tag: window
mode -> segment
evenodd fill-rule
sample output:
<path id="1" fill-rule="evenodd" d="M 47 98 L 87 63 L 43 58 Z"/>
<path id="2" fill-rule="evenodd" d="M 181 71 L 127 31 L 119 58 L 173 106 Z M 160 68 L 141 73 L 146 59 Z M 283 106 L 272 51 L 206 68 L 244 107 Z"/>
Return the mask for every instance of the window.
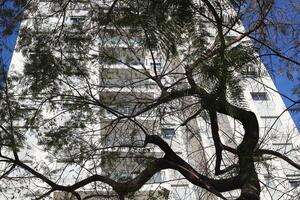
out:
<path id="1" fill-rule="evenodd" d="M 285 146 L 292 145 L 292 143 L 286 142 L 278 143 L 280 142 L 276 143 L 273 143 L 273 145 Z"/>
<path id="2" fill-rule="evenodd" d="M 86 17 L 84 16 L 73 16 L 69 18 L 71 19 L 70 20 L 72 24 L 72 25 L 77 26 L 82 26 L 84 23 Z"/>
<path id="3" fill-rule="evenodd" d="M 162 137 L 166 139 L 173 139 L 171 138 L 175 137 L 175 130 L 172 128 L 164 128 L 166 129 L 162 129 Z"/>
<path id="4" fill-rule="evenodd" d="M 251 96 L 254 101 L 264 101 L 268 100 L 268 96 L 266 92 L 251 92 Z"/>
<path id="5" fill-rule="evenodd" d="M 280 151 L 281 150 L 285 152 L 283 153 L 287 153 L 290 152 L 293 148 L 293 147 L 292 143 L 291 143 L 287 141 L 285 142 L 273 142 L 272 144 L 274 147 L 276 151 Z"/>
<path id="6" fill-rule="evenodd" d="M 292 187 L 296 188 L 296 187 L 300 186 L 300 178 L 299 174 L 288 174 L 287 176 L 288 180 Z"/>
<path id="7" fill-rule="evenodd" d="M 270 139 L 277 140 L 281 138 L 282 137 L 278 137 L 282 135 L 284 131 L 283 129 L 283 125 L 280 119 L 279 120 L 279 116 L 261 116 L 261 119 L 262 123 L 260 124 L 261 128 L 261 132 L 264 134 L 269 134 L 267 135 Z"/>
<path id="8" fill-rule="evenodd" d="M 270 174 L 266 174 L 265 176 L 264 174 L 265 185 L 268 187 L 272 186 L 273 184 L 272 180 L 274 179 Z"/>
<path id="9" fill-rule="evenodd" d="M 160 183 L 164 181 L 165 181 L 165 172 L 163 171 L 159 171 L 161 172 L 158 172 L 151 177 L 151 178 L 147 183 L 151 184 L 154 183 Z"/>
<path id="10" fill-rule="evenodd" d="M 291 186 L 296 188 L 297 187 L 300 185 L 300 180 L 289 180 L 289 182 L 291 185 Z"/>
<path id="11" fill-rule="evenodd" d="M 143 51 L 139 50 L 135 51 L 133 55 L 132 51 L 128 48 L 124 47 L 117 47 L 119 48 L 113 47 L 108 47 L 104 48 L 100 47 L 101 51 L 100 52 L 100 59 L 104 62 L 108 64 L 115 64 L 120 63 L 128 65 L 139 65 L 144 63 L 144 58 Z"/>
<path id="12" fill-rule="evenodd" d="M 73 0 L 74 3 L 88 3 L 88 1 L 86 0 Z"/>
<path id="13" fill-rule="evenodd" d="M 254 66 L 248 65 L 250 66 L 245 66 L 245 67 L 242 71 L 241 73 L 243 73 L 241 74 L 247 77 L 257 77 L 258 75 L 257 67 L 256 69 Z"/>
<path id="14" fill-rule="evenodd" d="M 161 68 L 161 63 L 160 62 L 156 62 L 155 65 L 152 61 L 150 64 L 151 67 L 154 67 L 155 66 L 159 68 L 160 66 Z"/>

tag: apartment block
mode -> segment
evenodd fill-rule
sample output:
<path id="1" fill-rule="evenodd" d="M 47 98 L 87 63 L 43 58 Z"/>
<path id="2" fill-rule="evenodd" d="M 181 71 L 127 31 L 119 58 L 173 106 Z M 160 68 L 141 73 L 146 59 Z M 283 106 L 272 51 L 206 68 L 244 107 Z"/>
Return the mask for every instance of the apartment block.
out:
<path id="1" fill-rule="evenodd" d="M 152 160 L 165 157 L 164 153 L 158 146 L 151 144 L 144 145 L 146 134 L 159 135 L 172 149 L 176 154 L 202 174 L 212 178 L 227 178 L 230 174 L 214 176 L 215 152 L 208 113 L 199 109 L 199 102 L 192 95 L 155 106 L 155 100 L 162 96 L 161 84 L 170 91 L 186 87 L 188 83 L 185 74 L 184 68 L 190 61 L 188 55 L 197 52 L 191 43 L 199 41 L 187 35 L 182 46 L 178 47 L 177 56 L 169 55 L 167 51 L 147 41 L 153 35 L 148 35 L 145 29 L 154 30 L 158 27 L 140 27 L 132 17 L 135 11 L 131 11 L 126 4 L 116 3 L 113 11 L 109 10 L 116 1 L 102 0 L 76 0 L 66 1 L 36 0 L 31 2 L 37 10 L 27 13 L 22 23 L 17 49 L 13 55 L 9 74 L 23 74 L 30 66 L 42 71 L 45 76 L 54 77 L 53 82 L 49 81 L 50 89 L 32 99 L 21 99 L 22 105 L 27 108 L 30 116 L 37 110 L 41 110 L 38 115 L 42 120 L 37 127 L 30 127 L 27 122 L 15 120 L 14 124 L 22 129 L 28 145 L 20 150 L 20 158 L 31 166 L 35 167 L 59 184 L 71 185 L 92 175 L 102 175 L 119 182 L 125 182 L 138 176 Z M 275 150 L 299 163 L 299 133 L 278 92 L 266 68 L 260 61 L 256 61 L 243 68 L 240 75 L 244 98 L 242 105 L 245 109 L 253 111 L 258 118 L 260 129 L 259 148 Z M 257 157 L 256 167 L 261 183 L 261 199 L 299 199 L 300 173 L 286 162 L 272 156 Z M 157 173 L 134 194 L 126 199 L 167 199 L 171 200 L 188 199 L 219 199 L 206 190 L 192 184 L 176 170 L 165 169 Z M 220 138 L 223 143 L 229 147 L 236 148 L 243 138 L 244 130 L 240 122 L 226 115 L 218 114 Z M 32 199 L 47 192 L 47 184 L 35 179 L 31 179 L 29 175 L 21 170 L 15 174 L 20 173 L 29 178 L 19 183 L 20 193 L 16 194 L 13 189 L 16 185 L 8 185 L 7 198 L 24 199 L 24 193 L 27 199 Z M 118 195 L 107 184 L 96 182 L 76 190 L 82 199 L 119 199 Z M 217 46 L 216 29 L 208 21 L 206 27 L 209 34 L 206 48 Z M 238 157 L 223 150 L 222 170 L 239 162 Z M 56 191 L 46 198 L 57 200 L 76 199 L 72 193 Z M 223 1 L 224 21 L 229 23 L 235 10 Z M 17 94 L 21 94 L 24 88 L 29 91 L 26 85 L 27 80 L 23 80 L 21 88 L 17 84 L 11 89 Z M 198 84 L 209 89 L 213 83 L 203 81 L 201 75 L 196 73 Z M 239 32 L 229 31 L 226 37 L 227 42 L 233 41 L 239 36 Z M 236 199 L 239 195 L 239 190 L 223 194 L 228 199 Z M 40 76 L 33 86 L 41 87 L 47 80 Z M 34 34 L 28 43 L 24 38 L 26 34 Z M 60 76 L 61 65 L 68 76 Z M 237 23 L 236 30 L 243 30 L 241 23 Z M 44 98 L 52 97 L 49 103 Z M 191 118 L 195 111 L 200 113 Z M 1 193 L 0 200 L 5 198 Z M 165 40 L 173 40 L 166 36 Z M 252 43 L 246 39 L 241 41 Z M 53 134 L 58 134 L 57 140 Z"/>

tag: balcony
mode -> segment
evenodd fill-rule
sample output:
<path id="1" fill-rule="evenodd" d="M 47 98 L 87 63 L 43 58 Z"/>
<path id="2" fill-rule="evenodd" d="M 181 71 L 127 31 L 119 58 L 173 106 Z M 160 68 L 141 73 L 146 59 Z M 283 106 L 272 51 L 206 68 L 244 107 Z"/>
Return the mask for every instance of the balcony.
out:
<path id="1" fill-rule="evenodd" d="M 125 28 L 119 29 L 117 30 L 113 28 L 108 28 L 106 27 L 99 30 L 99 47 L 102 48 L 118 48 L 116 47 L 123 48 L 133 48 L 137 49 L 141 47 L 142 46 L 141 44 L 143 39 L 143 35 L 141 31 L 141 30 L 134 28 Z"/>
<path id="2" fill-rule="evenodd" d="M 117 92 L 103 90 L 105 91 L 100 91 L 100 95 L 99 98 L 102 103 L 107 106 L 107 108 L 101 110 L 101 118 L 104 119 L 111 120 L 117 118 L 115 117 L 129 116 L 136 115 L 139 119 L 148 120 L 153 120 L 153 116 L 155 116 L 155 114 L 153 110 L 140 113 L 149 103 L 153 102 L 154 97 L 154 93 L 134 92 L 125 92 L 115 91 Z"/>
<path id="3" fill-rule="evenodd" d="M 136 70 L 128 68 L 105 68 L 101 70 L 100 75 L 100 79 L 101 81 L 100 85 L 104 87 L 110 88 L 114 87 L 121 88 L 127 87 L 125 88 L 139 88 L 150 89 L 154 88 L 154 82 L 147 77 L 146 74 L 149 73 L 144 70 Z"/>
<path id="4" fill-rule="evenodd" d="M 125 152 L 109 152 L 107 151 L 102 153 L 101 162 L 101 166 L 102 174 L 109 177 L 121 182 L 125 182 L 129 180 L 134 178 L 141 173 L 141 172 L 147 165 L 148 162 L 154 159 L 154 157 L 162 157 L 162 153 L 153 153 L 155 152 L 144 154 L 140 154 Z M 156 174 L 146 183 L 151 184 L 156 183 L 160 183 L 166 180 L 165 175 L 165 171 L 162 171 Z"/>
<path id="5" fill-rule="evenodd" d="M 100 85 L 109 88 L 138 88 L 153 89 L 155 85 L 150 81 L 149 80 L 145 81 L 136 79 L 136 80 L 127 81 L 123 81 L 119 79 L 106 79 L 108 80 L 103 80 Z"/>
<path id="6" fill-rule="evenodd" d="M 136 152 L 149 152 L 148 148 L 152 149 L 151 145 L 147 146 L 147 148 L 143 147 L 145 138 L 144 130 L 146 131 L 150 133 L 154 133 L 158 131 L 157 124 L 152 120 L 138 120 L 137 123 L 142 124 L 144 131 L 140 129 L 135 123 L 127 120 L 123 120 L 115 121 L 102 119 L 101 124 L 101 143 L 103 147 L 110 148 L 117 148 L 117 150 L 128 150 Z"/>
<path id="7" fill-rule="evenodd" d="M 137 65 L 144 65 L 144 57 L 145 57 L 144 53 L 142 49 L 134 48 L 129 48 L 125 46 L 121 46 L 121 41 L 114 40 L 113 38 L 110 38 L 110 41 L 107 42 L 111 45 L 113 41 L 117 43 L 115 46 L 109 47 L 105 46 L 104 48 L 103 46 L 99 47 L 99 52 L 100 50 L 99 57 L 99 62 L 108 65 L 112 65 L 117 64 L 122 65 L 125 67 L 132 67 L 132 68 Z"/>

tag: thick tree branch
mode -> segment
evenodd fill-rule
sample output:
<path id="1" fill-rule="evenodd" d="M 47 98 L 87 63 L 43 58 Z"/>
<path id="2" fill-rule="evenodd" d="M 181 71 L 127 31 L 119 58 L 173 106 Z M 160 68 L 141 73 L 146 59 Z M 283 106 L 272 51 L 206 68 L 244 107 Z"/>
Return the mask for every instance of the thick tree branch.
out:
<path id="1" fill-rule="evenodd" d="M 215 180 L 217 179 L 211 179 L 205 176 L 200 174 L 192 167 L 176 154 L 168 145 L 163 139 L 156 135 L 147 135 L 146 137 L 145 144 L 151 143 L 156 145 L 160 147 L 166 154 L 164 158 L 165 158 L 168 163 L 170 168 L 177 170 L 188 180 L 192 183 L 203 188 L 204 188 L 218 196 L 224 198 L 219 192 L 223 192 L 241 188 L 243 183 L 246 181 L 244 176 L 237 176 L 227 179 Z"/>
<path id="2" fill-rule="evenodd" d="M 216 154 L 216 160 L 215 171 L 215 175 L 219 175 L 222 173 L 220 168 L 222 159 L 222 153 L 223 147 L 221 140 L 220 141 L 219 130 L 218 123 L 217 114 L 213 107 L 214 107 L 212 104 L 212 108 L 209 110 L 209 114 L 211 122 L 211 127 L 212 135 L 214 143 Z"/>
<path id="3" fill-rule="evenodd" d="M 280 158 L 288 163 L 297 169 L 300 170 L 300 165 L 293 161 L 291 159 L 284 155 L 279 152 L 271 150 L 263 149 L 258 149 L 255 153 L 255 154 L 260 155 L 266 154 L 275 156 L 279 158 Z"/>

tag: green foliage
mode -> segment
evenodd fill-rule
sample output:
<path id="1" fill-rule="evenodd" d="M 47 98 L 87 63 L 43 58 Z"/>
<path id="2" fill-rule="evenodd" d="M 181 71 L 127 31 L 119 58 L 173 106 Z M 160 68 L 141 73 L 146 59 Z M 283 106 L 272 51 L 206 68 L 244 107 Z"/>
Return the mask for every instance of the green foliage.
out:
<path id="1" fill-rule="evenodd" d="M 213 23 L 200 16 L 205 14 L 205 9 L 189 0 L 181 1 L 171 1 L 153 0 L 142 5 L 137 1 L 120 1 L 112 10 L 110 16 L 106 15 L 107 11 L 100 7 L 95 8 L 88 16 L 84 23 L 70 30 L 67 25 L 58 23 L 54 26 L 44 27 L 49 21 L 45 19 L 35 20 L 33 27 L 23 26 L 19 34 L 18 49 L 27 58 L 25 59 L 23 83 L 29 86 L 23 88 L 21 93 L 25 97 L 30 97 L 36 112 L 19 112 L 18 105 L 14 105 L 14 117 L 19 118 L 26 118 L 26 125 L 32 127 L 40 127 L 36 129 L 39 136 L 39 144 L 44 145 L 46 150 L 57 152 L 66 150 L 75 152 L 77 144 L 87 150 L 92 144 L 83 145 L 81 135 L 88 130 L 89 124 L 96 124 L 100 122 L 95 115 L 97 111 L 97 93 L 99 89 L 98 83 L 89 82 L 95 70 L 100 70 L 100 76 L 106 76 L 104 69 L 101 73 L 100 65 L 122 63 L 130 66 L 144 63 L 145 52 L 153 51 L 162 52 L 166 61 L 166 66 L 175 66 L 179 60 L 178 68 L 184 68 L 188 66 L 194 66 L 193 75 L 198 85 L 206 89 L 220 98 L 227 98 L 241 104 L 243 100 L 243 91 L 240 83 L 241 79 L 240 74 L 247 65 L 255 64 L 252 47 L 248 44 L 242 42 L 226 48 L 224 58 L 218 53 L 206 59 L 201 60 L 201 57 L 218 50 L 220 46 L 218 39 L 209 34 L 208 27 L 213 28 Z M 142 74 L 143 80 L 154 79 L 162 79 L 167 76 L 179 78 L 176 70 L 170 71 L 167 67 L 162 69 L 160 77 L 153 77 L 145 70 L 134 72 Z M 135 56 L 125 56 L 124 60 L 118 60 L 124 52 L 119 50 L 117 45 L 123 45 L 128 47 L 126 54 Z M 42 112 L 45 107 L 56 114 L 52 119 L 46 118 Z M 54 9 L 58 4 L 67 6 L 67 1 L 52 1 L 48 4 Z M 99 43 L 103 46 L 98 52 L 91 54 L 91 48 Z M 210 40 L 216 40 L 215 49 L 209 49 L 211 44 Z M 135 86 L 134 81 L 144 81 L 139 79 L 126 82 Z M 65 121 L 60 124 L 60 119 L 56 116 L 61 116 Z M 2 114 L 1 118 L 4 119 L 8 115 Z M 137 97 L 137 102 L 144 106 Z M 178 79 L 185 79 L 184 75 Z M 127 79 L 135 77 L 126 76 Z M 95 68 L 90 66 L 95 63 Z M 220 93 L 226 93 L 225 97 Z M 178 87 L 174 83 L 174 88 Z M 229 39 L 225 36 L 226 41 Z"/>

